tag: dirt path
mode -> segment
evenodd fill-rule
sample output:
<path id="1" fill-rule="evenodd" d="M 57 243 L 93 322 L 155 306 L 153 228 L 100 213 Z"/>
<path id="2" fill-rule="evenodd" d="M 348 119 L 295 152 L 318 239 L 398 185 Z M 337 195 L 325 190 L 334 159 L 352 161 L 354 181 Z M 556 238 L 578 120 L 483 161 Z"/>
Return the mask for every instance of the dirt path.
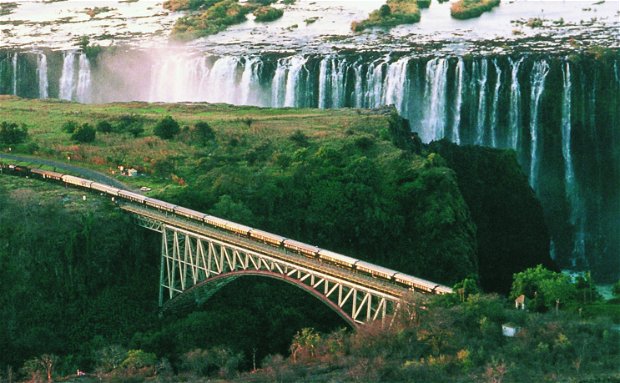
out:
<path id="1" fill-rule="evenodd" d="M 45 165 L 53 167 L 55 171 L 62 172 L 64 170 L 69 171 L 73 174 L 104 184 L 128 190 L 132 190 L 132 188 L 114 178 L 103 173 L 73 165 L 58 161 L 22 155 L 17 155 L 4 153 L 0 153 L 0 159 L 10 160 L 24 162 L 32 164 Z"/>

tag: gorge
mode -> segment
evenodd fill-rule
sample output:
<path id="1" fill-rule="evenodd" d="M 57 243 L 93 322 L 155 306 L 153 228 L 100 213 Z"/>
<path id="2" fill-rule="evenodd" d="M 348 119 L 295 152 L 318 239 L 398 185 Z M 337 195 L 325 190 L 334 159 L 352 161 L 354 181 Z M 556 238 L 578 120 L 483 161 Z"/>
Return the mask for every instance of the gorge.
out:
<path id="1" fill-rule="evenodd" d="M 90 59 L 80 50 L 7 50 L 0 52 L 0 93 L 30 98 L 56 98 L 87 103 L 122 101 L 177 102 L 203 102 L 272 107 L 333 108 L 374 108 L 393 104 L 402 116 L 408 119 L 412 130 L 426 143 L 444 138 L 461 145 L 478 145 L 515 150 L 523 170 L 543 204 L 552 239 L 552 255 L 560 267 L 575 270 L 591 270 L 599 281 L 614 281 L 620 273 L 620 192 L 619 115 L 620 109 L 620 56 L 616 50 L 593 49 L 552 53 L 541 52 L 447 55 L 420 54 L 414 50 L 382 51 L 342 51 L 326 53 L 211 54 L 187 49 L 165 51 L 115 48 Z"/>

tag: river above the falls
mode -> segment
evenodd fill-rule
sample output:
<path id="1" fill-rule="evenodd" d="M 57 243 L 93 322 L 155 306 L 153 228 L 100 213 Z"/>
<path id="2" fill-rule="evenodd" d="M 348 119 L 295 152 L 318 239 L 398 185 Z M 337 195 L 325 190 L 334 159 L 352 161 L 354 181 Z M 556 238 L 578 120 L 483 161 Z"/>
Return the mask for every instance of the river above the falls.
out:
<path id="1" fill-rule="evenodd" d="M 340 1 L 299 0 L 291 6 L 277 5 L 285 10 L 284 17 L 269 23 L 254 22 L 252 15 L 244 22 L 215 35 L 193 41 L 188 45 L 214 53 L 258 53 L 264 51 L 288 51 L 325 53 L 325 51 L 346 49 L 363 50 L 410 49 L 411 45 L 439 42 L 447 43 L 450 52 L 471 49 L 471 42 L 494 41 L 498 47 L 506 42 L 523 42 L 527 45 L 540 46 L 531 39 L 548 41 L 542 46 L 553 46 L 557 40 L 568 41 L 572 38 L 618 47 L 620 38 L 619 1 L 571 1 L 567 0 L 547 1 L 516 0 L 503 2 L 491 12 L 470 20 L 456 20 L 451 17 L 449 9 L 453 0 L 441 4 L 434 0 L 429 9 L 423 9 L 420 23 L 395 27 L 390 30 L 376 29 L 360 34 L 353 33 L 350 28 L 351 22 L 362 19 L 382 4 L 384 0 Z M 0 16 L 1 47 L 17 49 L 39 48 L 70 49 L 81 36 L 89 36 L 94 43 L 105 46 L 125 44 L 143 47 L 166 45 L 169 41 L 169 32 L 177 18 L 183 16 L 183 12 L 167 12 L 160 1 L 144 0 L 82 0 L 48 1 L 23 0 L 13 2 L 17 5 L 12 11 Z M 526 25 L 528 21 L 536 18 L 543 20 L 543 27 L 535 28 Z M 96 8 L 96 14 L 87 12 Z"/>

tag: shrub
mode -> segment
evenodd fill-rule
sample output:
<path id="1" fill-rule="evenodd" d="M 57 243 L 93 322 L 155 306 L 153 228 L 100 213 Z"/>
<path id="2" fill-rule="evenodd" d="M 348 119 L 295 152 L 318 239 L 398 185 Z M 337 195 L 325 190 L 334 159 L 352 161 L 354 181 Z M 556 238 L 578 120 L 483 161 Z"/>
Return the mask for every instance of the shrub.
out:
<path id="1" fill-rule="evenodd" d="M 203 145 L 212 140 L 215 139 L 215 133 L 207 122 L 199 122 L 194 125 L 194 129 L 192 131 L 192 138 Z"/>
<path id="2" fill-rule="evenodd" d="M 263 6 L 256 9 L 253 13 L 256 21 L 262 22 L 266 22 L 273 21 L 283 16 L 283 10 L 274 8 L 269 6 Z"/>
<path id="3" fill-rule="evenodd" d="M 108 121 L 104 120 L 103 121 L 99 121 L 96 125 L 96 131 L 103 133 L 108 133 L 112 131 L 112 126 Z"/>
<path id="4" fill-rule="evenodd" d="M 451 9 L 451 17 L 458 19 L 467 19 L 477 17 L 481 15 L 482 13 L 490 11 L 494 7 L 500 5 L 500 0 L 460 0 L 452 4 Z"/>
<path id="5" fill-rule="evenodd" d="M 71 138 L 76 141 L 84 143 L 93 142 L 96 137 L 96 130 L 89 124 L 85 123 L 76 129 L 72 135 Z"/>
<path id="6" fill-rule="evenodd" d="M 64 132 L 72 134 L 78 127 L 78 123 L 75 121 L 71 120 L 64 122 L 61 128 Z"/>
<path id="7" fill-rule="evenodd" d="M 27 129 L 23 124 L 20 128 L 16 123 L 14 123 L 3 121 L 0 125 L 0 142 L 7 145 L 13 145 L 18 144 L 23 142 L 27 139 L 28 135 Z"/>
<path id="8" fill-rule="evenodd" d="M 167 116 L 160 120 L 157 124 L 154 129 L 154 134 L 163 139 L 171 139 L 180 132 L 180 128 L 178 123 L 171 116 Z"/>

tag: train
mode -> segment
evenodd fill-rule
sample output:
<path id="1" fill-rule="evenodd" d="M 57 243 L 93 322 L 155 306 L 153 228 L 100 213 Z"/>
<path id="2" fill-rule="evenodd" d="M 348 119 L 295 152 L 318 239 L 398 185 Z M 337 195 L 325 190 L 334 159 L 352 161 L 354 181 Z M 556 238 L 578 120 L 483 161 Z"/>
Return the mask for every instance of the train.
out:
<path id="1" fill-rule="evenodd" d="M 127 190 L 121 189 L 94 181 L 62 173 L 0 162 L 0 172 L 55 181 L 78 188 L 105 194 L 112 197 L 116 201 L 123 200 L 142 205 L 192 221 L 196 221 L 229 233 L 244 237 L 297 254 L 341 267 L 347 268 L 375 278 L 394 282 L 412 290 L 435 294 L 449 294 L 453 292 L 451 288 L 432 282 L 364 261 L 265 231 L 237 223 L 153 198 Z"/>

